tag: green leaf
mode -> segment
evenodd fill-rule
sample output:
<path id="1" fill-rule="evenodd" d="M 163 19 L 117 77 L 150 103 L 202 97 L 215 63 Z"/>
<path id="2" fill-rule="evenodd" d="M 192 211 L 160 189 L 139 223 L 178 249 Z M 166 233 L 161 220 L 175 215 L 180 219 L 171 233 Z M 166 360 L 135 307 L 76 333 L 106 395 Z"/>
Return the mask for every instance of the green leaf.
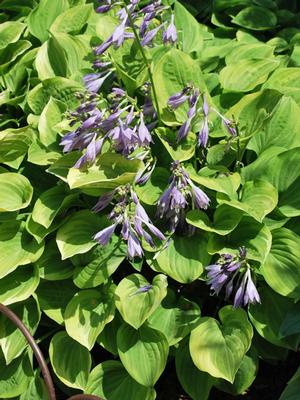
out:
<path id="1" fill-rule="evenodd" d="M 21 355 L 24 350 L 28 345 L 28 343 L 20 329 L 3 314 L 0 314 L 0 345 L 7 364 L 10 364 L 11 361 Z M 40 310 L 38 304 L 34 298 L 30 298 L 24 302 L 11 305 L 10 308 L 20 319 L 24 324 L 32 335 L 35 333 L 40 320 Z"/>
<path id="2" fill-rule="evenodd" d="M 169 349 L 168 342 L 165 336 L 160 332 L 145 325 L 142 326 L 137 330 L 128 325 L 124 324 L 118 329 L 117 340 L 118 350 L 121 361 L 124 367 L 134 380 L 146 387 L 152 387 L 160 377 L 166 365 Z"/>
<path id="3" fill-rule="evenodd" d="M 100 396 L 105 400 L 119 400 L 121 397 L 132 400 L 155 400 L 156 396 L 155 390 L 152 388 L 146 388 L 135 381 L 127 372 L 119 361 L 114 361 L 106 361 L 98 365 L 91 371 L 85 391 L 86 393 Z"/>
<path id="4" fill-rule="evenodd" d="M 75 34 L 79 34 L 81 30 L 87 21 L 93 9 L 92 4 L 86 4 L 84 5 L 80 5 L 70 8 L 65 11 L 61 13 L 57 17 L 51 26 L 49 30 L 53 33 L 59 32 Z"/>
<path id="5" fill-rule="evenodd" d="M 258 369 L 258 357 L 254 353 L 254 351 L 252 355 L 251 351 L 245 355 L 239 368 L 235 376 L 235 378 L 232 384 L 226 381 L 222 380 L 218 380 L 214 382 L 214 385 L 220 390 L 235 396 L 237 395 L 246 393 L 246 391 L 252 384 L 256 377 Z"/>
<path id="6" fill-rule="evenodd" d="M 222 236 L 226 235 L 235 229 L 239 223 L 244 213 L 230 206 L 231 202 L 228 202 L 228 205 L 219 205 L 214 214 L 214 218 L 213 222 L 210 221 L 206 213 L 200 210 L 193 210 L 189 211 L 186 215 L 186 221 L 191 225 L 195 226 L 200 229 L 205 231 L 212 232 Z"/>
<path id="7" fill-rule="evenodd" d="M 30 14 L 28 20 L 28 27 L 31 34 L 36 37 L 42 42 L 46 41 L 49 36 L 49 29 L 56 18 L 58 16 L 68 8 L 68 0 L 41 0 L 38 4 Z"/>
<path id="8" fill-rule="evenodd" d="M 0 354 L 0 397 L 6 399 L 21 395 L 26 389 L 28 385 L 33 374 L 31 365 L 28 354 L 26 352 L 18 358 L 14 360 L 8 365 L 6 365 L 5 360 L 2 354 Z"/>
<path id="9" fill-rule="evenodd" d="M 32 219 L 37 223 L 44 226 L 45 228 L 49 228 L 53 221 L 56 216 L 62 211 L 69 206 L 71 202 L 75 200 L 78 197 L 75 195 L 66 195 L 69 193 L 63 185 L 59 185 L 49 189 L 41 194 L 36 201 L 32 213 Z"/>
<path id="10" fill-rule="evenodd" d="M 220 73 L 220 82 L 222 86 L 226 91 L 241 92 L 247 92 L 253 90 L 257 86 L 265 82 L 267 79 L 270 73 L 274 71 L 279 65 L 279 61 L 272 59 L 257 59 L 248 59 L 239 61 L 233 64 L 231 64 L 222 69 Z"/>
<path id="11" fill-rule="evenodd" d="M 86 262 L 80 260 L 80 255 L 74 257 L 72 261 L 76 266 L 73 278 L 75 285 L 82 289 L 92 288 L 103 284 L 116 270 L 126 256 L 127 252 L 127 247 L 125 243 L 116 236 L 113 236 L 111 241 L 105 246 L 96 246 L 92 251 L 91 259 Z"/>
<path id="12" fill-rule="evenodd" d="M 13 168 L 18 169 L 33 139 L 35 133 L 30 127 L 26 126 L 18 129 L 9 128 L 0 132 L 0 162 L 10 166 Z"/>
<path id="13" fill-rule="evenodd" d="M 266 58 L 270 60 L 273 56 L 274 47 L 270 45 L 261 42 L 246 44 L 243 42 L 238 46 L 234 47 L 231 52 L 227 55 L 225 59 L 226 61 L 226 65 L 233 64 L 240 60 L 247 59 L 259 58 L 264 59 Z"/>
<path id="14" fill-rule="evenodd" d="M 174 345 L 182 340 L 186 336 L 188 335 L 198 322 L 200 317 L 200 309 L 198 305 L 181 296 L 178 299 L 173 291 L 169 290 L 167 297 L 165 297 L 157 309 L 152 313 L 148 319 L 149 326 L 162 332 L 168 340 L 170 346 Z"/>
<path id="15" fill-rule="evenodd" d="M 275 291 L 283 296 L 291 297 L 296 300 L 300 300 L 300 237 L 290 230 L 285 228 L 280 228 L 272 231 L 272 245 L 271 250 L 265 262 L 262 267 L 262 273 L 266 281 L 271 287 Z"/>
<path id="16" fill-rule="evenodd" d="M 232 20 L 233 23 L 248 29 L 261 31 L 259 30 L 266 30 L 271 29 L 276 27 L 277 21 L 276 15 L 271 11 L 264 7 L 255 6 L 251 6 L 241 10 Z"/>
<path id="17" fill-rule="evenodd" d="M 43 110 L 39 120 L 38 127 L 40 140 L 43 145 L 48 146 L 56 142 L 57 138 L 57 132 L 55 129 L 55 125 L 59 123 L 62 118 L 62 114 L 61 105 L 54 99 L 50 97 L 49 101 Z"/>
<path id="18" fill-rule="evenodd" d="M 37 268 L 41 278 L 46 280 L 53 281 L 63 280 L 71 277 L 74 271 L 74 267 L 70 261 L 71 260 L 62 261 L 55 239 L 52 239 L 46 243 L 44 252 L 39 259 L 34 263 Z"/>
<path id="19" fill-rule="evenodd" d="M 299 399 L 300 385 L 300 368 L 298 368 L 298 369 L 288 383 L 287 386 L 281 395 L 279 399 L 280 400 L 297 400 Z"/>
<path id="20" fill-rule="evenodd" d="M 0 203 L 0 212 L 13 211 L 25 208 L 29 205 L 33 194 L 33 189 L 28 179 L 24 176 L 20 174 L 14 173 L 2 173 L 0 176 L 0 190 L 1 194 Z"/>
<path id="21" fill-rule="evenodd" d="M 165 189 L 166 187 L 166 182 L 168 181 L 170 174 L 166 169 L 160 167 L 156 167 L 151 175 L 150 179 L 144 185 L 140 186 L 136 186 L 135 190 L 139 198 L 143 203 L 151 205 L 156 205 L 159 198 Z"/>
<path id="22" fill-rule="evenodd" d="M 31 296 L 35 291 L 39 284 L 39 272 L 37 268 L 31 264 L 27 266 L 21 266 L 11 273 L 0 279 L 0 303 L 7 305 L 13 304 L 24 300 Z"/>
<path id="23" fill-rule="evenodd" d="M 219 203 L 227 205 L 243 211 L 254 218 L 259 222 L 262 222 L 265 216 L 271 212 L 276 206 L 278 201 L 278 194 L 276 188 L 265 180 L 256 180 L 254 181 L 247 181 L 243 187 L 240 201 L 226 198 L 226 196 L 218 196 L 217 199 Z"/>
<path id="24" fill-rule="evenodd" d="M 36 373 L 34 378 L 32 378 L 32 379 L 25 390 L 20 396 L 20 400 L 37 400 L 35 399 L 44 400 L 48 400 L 48 396 L 47 389 L 45 383 L 42 378 L 39 377 L 37 373 Z"/>
<path id="25" fill-rule="evenodd" d="M 125 321 L 137 330 L 157 308 L 160 304 L 162 300 L 167 294 L 167 278 L 163 275 L 158 275 L 154 277 L 151 287 L 147 292 L 139 292 L 139 289 L 150 284 L 141 274 L 131 274 L 122 280 L 117 287 L 115 294 L 116 302 L 116 306 Z"/>
<path id="26" fill-rule="evenodd" d="M 292 307 L 290 309 L 287 313 L 281 325 L 279 333 L 280 337 L 286 337 L 295 334 L 299 334 L 300 332 L 300 303 L 298 302 Z"/>
<path id="27" fill-rule="evenodd" d="M 13 62 L 22 54 L 32 46 L 30 42 L 26 40 L 20 40 L 15 43 L 11 43 L 5 48 L 1 50 L 0 51 L 0 74 L 4 74 L 10 71 L 10 66 L 13 66 Z"/>
<path id="28" fill-rule="evenodd" d="M 71 257 L 76 254 L 80 254 L 85 253 L 95 246 L 97 242 L 93 240 L 93 236 L 99 231 L 105 227 L 103 223 L 107 221 L 88 210 L 82 210 L 73 214 L 57 232 L 56 238 L 57 244 L 63 260 Z"/>
<path id="29" fill-rule="evenodd" d="M 178 144 L 176 140 L 176 131 L 168 128 L 160 127 L 154 131 L 162 143 L 173 160 L 185 161 L 193 157 L 195 152 L 196 142 L 196 136 L 193 132 L 189 132 L 189 133 L 186 139 Z"/>
<path id="30" fill-rule="evenodd" d="M 0 224 L 0 278 L 4 277 L 15 270 L 20 265 L 25 265 L 36 261 L 41 255 L 43 251 L 43 243 L 39 244 L 24 230 L 24 224 L 17 221 L 7 221 Z"/>
<path id="31" fill-rule="evenodd" d="M 269 181 L 273 186 L 277 188 L 279 195 L 278 208 L 283 215 L 287 217 L 294 217 L 300 215 L 300 194 L 298 189 L 300 180 L 300 155 L 298 147 L 287 151 L 277 147 L 272 147 L 263 153 L 262 153 L 258 159 L 243 169 L 243 180 L 248 180 L 261 179 Z"/>
<path id="32" fill-rule="evenodd" d="M 232 383 L 246 353 L 250 347 L 253 334 L 253 330 L 251 325 L 244 310 L 240 309 L 235 309 L 231 306 L 225 306 L 219 312 L 219 316 L 221 323 L 210 317 L 201 318 L 199 325 L 191 332 L 190 343 L 190 351 L 192 359 L 196 366 L 202 371 L 207 372 L 211 375 L 218 378 L 222 378 Z"/>
<path id="33" fill-rule="evenodd" d="M 115 310 L 115 315 L 113 320 L 105 326 L 103 330 L 99 335 L 96 342 L 106 350 L 113 354 L 114 356 L 118 356 L 117 339 L 117 332 L 120 327 L 123 323 L 124 322 L 117 310 Z"/>
<path id="34" fill-rule="evenodd" d="M 207 250 L 210 254 L 223 253 L 231 253 L 240 247 L 245 246 L 247 250 L 247 258 L 262 263 L 264 262 L 271 248 L 272 236 L 270 230 L 264 225 L 259 223 L 252 218 L 244 216 L 236 229 L 231 232 L 226 236 L 222 236 L 210 235 Z"/>
<path id="35" fill-rule="evenodd" d="M 20 37 L 26 26 L 25 24 L 17 21 L 6 21 L 8 22 L 1 23 L 0 26 L 0 49 L 3 49 L 10 44 L 13 43 L 17 42 Z"/>
<path id="36" fill-rule="evenodd" d="M 86 386 L 91 368 L 91 357 L 89 351 L 67 335 L 65 332 L 59 332 L 54 335 L 50 343 L 49 350 L 50 361 L 54 371 L 58 378 L 67 386 L 73 388 L 84 390 Z"/>
<path id="37" fill-rule="evenodd" d="M 36 292 L 40 306 L 43 312 L 50 318 L 59 324 L 64 324 L 64 312 L 66 307 L 69 302 L 77 292 L 78 288 L 69 280 L 61 280 L 59 281 L 42 281 L 38 287 Z"/>
<path id="38" fill-rule="evenodd" d="M 102 331 L 107 323 L 109 323 L 114 317 L 115 306 L 114 303 L 114 286 L 109 284 L 100 288 L 81 291 L 74 296 L 68 304 L 64 313 L 65 325 L 68 335 L 84 346 L 88 349 L 91 350 L 96 342 L 98 336 Z"/>
<path id="39" fill-rule="evenodd" d="M 173 236 L 167 248 L 158 253 L 158 256 L 153 260 L 148 261 L 149 265 L 158 272 L 164 273 L 179 282 L 184 283 L 189 283 L 194 281 L 200 277 L 204 270 L 204 266 L 209 265 L 210 257 L 207 253 L 206 247 L 208 246 L 205 238 L 197 235 L 198 236 L 186 237 Z"/>
<path id="40" fill-rule="evenodd" d="M 204 80 L 198 63 L 185 53 L 179 50 L 172 48 L 155 62 L 153 69 L 153 78 L 155 87 L 157 92 L 158 102 L 163 122 L 168 125 L 176 125 L 185 121 L 187 116 L 188 105 L 183 106 L 172 112 L 167 108 L 167 103 L 170 96 L 181 91 L 183 87 L 193 84 L 199 89 L 201 93 L 205 93 L 206 90 Z"/>
<path id="41" fill-rule="evenodd" d="M 208 400 L 210 391 L 213 385 L 214 379 L 207 373 L 199 370 L 195 365 L 192 360 L 189 349 L 189 341 L 184 339 L 176 350 L 175 362 L 176 364 L 176 370 L 177 376 L 184 390 L 191 396 L 193 400 Z"/>
<path id="42" fill-rule="evenodd" d="M 175 16 L 175 25 L 178 32 L 179 37 L 182 42 L 182 50 L 187 53 L 190 53 L 194 51 L 200 51 L 203 47 L 203 32 L 197 20 L 187 10 L 181 3 L 175 2 L 174 12 Z"/>
<path id="43" fill-rule="evenodd" d="M 64 103 L 66 107 L 71 109 L 76 107 L 78 104 L 78 100 L 75 95 L 77 93 L 82 91 L 83 87 L 80 83 L 63 77 L 55 77 L 43 80 L 40 84 L 36 85 L 32 90 L 28 92 L 27 97 L 27 101 L 29 106 L 34 113 L 40 115 L 47 104 L 50 98 L 51 97 Z"/>
<path id="44" fill-rule="evenodd" d="M 100 194 L 102 189 L 113 189 L 121 185 L 133 182 L 134 179 L 137 172 L 141 166 L 141 162 L 138 160 L 128 160 L 119 154 L 115 154 L 105 153 L 98 158 L 95 164 L 85 171 L 77 168 L 70 168 L 67 178 L 70 189 L 81 188 L 83 191 L 88 189 L 90 194 L 96 196 Z"/>
<path id="45" fill-rule="evenodd" d="M 254 150 L 258 156 L 264 151 L 273 146 L 277 146 L 282 147 L 288 150 L 294 147 L 300 146 L 300 141 L 298 133 L 300 128 L 300 108 L 297 104 L 291 97 L 283 96 L 274 109 L 270 117 L 265 123 L 262 130 L 258 130 L 247 145 L 247 148 Z"/>
<path id="46" fill-rule="evenodd" d="M 260 287 L 259 292 L 261 299 L 261 304 L 255 305 L 251 305 L 249 309 L 249 316 L 252 323 L 259 334 L 265 339 L 276 346 L 296 350 L 298 347 L 300 340 L 300 335 L 293 335 L 283 338 L 280 336 L 280 329 L 286 315 L 293 306 L 293 301 L 278 294 L 266 286 Z"/>
<path id="47" fill-rule="evenodd" d="M 211 170 L 203 168 L 201 171 L 202 175 L 198 174 L 190 165 L 186 169 L 191 179 L 195 182 L 211 190 L 229 195 L 230 197 L 234 196 L 237 190 L 240 185 L 240 176 L 238 173 L 226 174 L 217 174 L 218 171 Z"/>

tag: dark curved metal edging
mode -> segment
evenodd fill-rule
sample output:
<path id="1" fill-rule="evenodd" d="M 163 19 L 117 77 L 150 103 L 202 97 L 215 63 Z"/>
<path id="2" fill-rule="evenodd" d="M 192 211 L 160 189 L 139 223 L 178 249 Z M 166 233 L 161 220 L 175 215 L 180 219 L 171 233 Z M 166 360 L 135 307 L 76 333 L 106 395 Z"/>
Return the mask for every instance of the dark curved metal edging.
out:
<path id="1" fill-rule="evenodd" d="M 4 314 L 8 318 L 12 321 L 23 334 L 32 349 L 35 356 L 41 369 L 42 374 L 46 385 L 49 400 L 56 400 L 55 390 L 52 378 L 49 369 L 42 353 L 40 349 L 35 340 L 27 328 L 15 313 L 6 306 L 0 303 L 0 312 Z M 94 395 L 83 394 L 80 394 L 69 397 L 67 400 L 104 400 L 99 397 Z"/>

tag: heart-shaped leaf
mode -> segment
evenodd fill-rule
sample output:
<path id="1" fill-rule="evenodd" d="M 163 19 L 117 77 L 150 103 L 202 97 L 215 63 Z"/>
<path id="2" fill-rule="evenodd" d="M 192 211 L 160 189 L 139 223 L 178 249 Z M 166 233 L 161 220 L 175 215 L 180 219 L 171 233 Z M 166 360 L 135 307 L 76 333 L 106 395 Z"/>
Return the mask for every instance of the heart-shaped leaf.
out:
<path id="1" fill-rule="evenodd" d="M 143 386 L 136 382 L 128 373 L 119 361 L 106 361 L 96 366 L 92 371 L 91 371 L 85 391 L 86 393 L 100 396 L 105 400 L 119 400 L 120 398 L 124 398 L 132 400 L 153 400 L 157 397 L 154 389 Z"/>
<path id="2" fill-rule="evenodd" d="M 139 383 L 147 387 L 153 387 L 163 371 L 166 365 L 169 349 L 168 341 L 164 335 L 160 332 L 145 325 L 136 330 L 127 324 L 123 324 L 118 330 L 117 339 L 118 350 L 121 361 L 129 374 Z"/>
<path id="3" fill-rule="evenodd" d="M 94 290 L 86 290 L 78 292 L 71 300 L 68 304 L 64 313 L 66 331 L 71 337 L 90 350 L 93 348 L 98 336 L 107 324 L 113 319 L 115 307 L 114 302 L 114 285 L 106 285 Z"/>
<path id="4" fill-rule="evenodd" d="M 175 236 L 170 240 L 168 247 L 159 253 L 155 260 L 149 260 L 148 262 L 150 266 L 158 272 L 161 272 L 166 274 L 177 281 L 183 283 L 189 283 L 200 277 L 204 270 L 204 266 L 209 264 L 210 258 L 206 251 L 207 245 L 206 239 L 202 236 L 196 235 L 191 237 Z"/>
<path id="5" fill-rule="evenodd" d="M 1 194 L 0 201 L 0 212 L 14 211 L 25 208 L 28 206 L 31 200 L 33 192 L 33 189 L 28 179 L 24 176 L 20 174 L 14 173 L 2 173 L 0 176 L 0 190 Z"/>
<path id="6" fill-rule="evenodd" d="M 157 308 L 160 304 L 162 300 L 167 294 L 167 281 L 166 276 L 161 274 L 156 276 L 153 280 L 152 285 L 140 274 L 132 274 L 123 279 L 119 284 L 115 292 L 116 301 L 116 306 L 125 321 L 132 326 L 137 329 L 143 324 L 146 320 Z"/>
<path id="7" fill-rule="evenodd" d="M 55 373 L 62 382 L 69 387 L 84 390 L 86 386 L 91 368 L 91 356 L 88 350 L 70 337 L 64 332 L 58 332 L 53 337 L 50 343 L 49 349 L 49 353 L 51 364 Z"/>
<path id="8" fill-rule="evenodd" d="M 211 375 L 218 378 L 222 378 L 232 383 L 246 353 L 250 347 L 253 334 L 252 326 L 248 320 L 246 312 L 241 309 L 235 309 L 229 305 L 220 310 L 219 315 L 221 323 L 210 317 L 205 317 L 201 319 L 199 325 L 191 332 L 190 343 L 190 351 L 194 364 L 202 371 L 208 372 Z"/>
<path id="9" fill-rule="evenodd" d="M 181 296 L 177 299 L 174 292 L 168 289 L 168 294 L 153 314 L 149 317 L 148 322 L 151 327 L 160 331 L 167 337 L 170 346 L 171 346 L 177 343 L 183 338 L 188 335 L 193 328 L 197 323 L 200 317 L 200 309 L 197 304 L 188 300 Z"/>

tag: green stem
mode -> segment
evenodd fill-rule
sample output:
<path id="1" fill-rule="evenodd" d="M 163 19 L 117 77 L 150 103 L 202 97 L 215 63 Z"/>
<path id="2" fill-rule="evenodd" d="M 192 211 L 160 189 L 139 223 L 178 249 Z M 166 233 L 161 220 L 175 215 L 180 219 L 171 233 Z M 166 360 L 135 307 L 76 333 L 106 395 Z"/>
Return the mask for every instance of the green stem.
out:
<path id="1" fill-rule="evenodd" d="M 141 44 L 140 39 L 137 32 L 131 15 L 128 9 L 126 4 L 124 4 L 125 9 L 127 13 L 130 23 L 132 29 L 136 40 L 138 45 L 139 50 L 141 54 L 146 67 L 148 72 L 150 83 L 151 83 L 154 100 L 155 106 L 157 112 L 158 120 L 160 121 L 161 119 L 157 95 L 155 87 L 151 70 L 151 65 L 148 61 L 144 50 Z"/>
<path id="2" fill-rule="evenodd" d="M 240 139 L 240 135 L 239 131 L 238 126 L 234 118 L 234 116 L 232 119 L 234 123 L 236 132 L 237 134 L 237 153 L 236 170 L 239 174 L 241 170 L 241 152 Z"/>

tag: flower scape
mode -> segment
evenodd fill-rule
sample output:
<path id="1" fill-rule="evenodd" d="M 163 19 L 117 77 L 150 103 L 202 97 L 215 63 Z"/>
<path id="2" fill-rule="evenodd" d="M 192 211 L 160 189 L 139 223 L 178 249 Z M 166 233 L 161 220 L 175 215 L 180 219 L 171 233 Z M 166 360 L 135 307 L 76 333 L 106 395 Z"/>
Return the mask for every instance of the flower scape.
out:
<path id="1" fill-rule="evenodd" d="M 18 315 L 47 355 L 60 398 L 82 393 L 91 394 L 106 400 L 171 400 L 186 399 L 199 400 L 230 399 L 240 395 L 250 399 L 290 400 L 293 393 L 300 393 L 299 372 L 295 354 L 300 344 L 299 310 L 300 288 L 300 191 L 300 100 L 298 83 L 300 72 L 298 19 L 300 11 L 297 1 L 244 1 L 111 0 L 3 0 L 0 26 L 1 114 L 0 149 L 0 301 Z M 47 392 L 28 346 L 12 323 L 0 315 L 0 399 L 47 399 Z M 271 389 L 263 372 L 272 368 L 272 376 L 280 372 L 278 383 Z"/>

